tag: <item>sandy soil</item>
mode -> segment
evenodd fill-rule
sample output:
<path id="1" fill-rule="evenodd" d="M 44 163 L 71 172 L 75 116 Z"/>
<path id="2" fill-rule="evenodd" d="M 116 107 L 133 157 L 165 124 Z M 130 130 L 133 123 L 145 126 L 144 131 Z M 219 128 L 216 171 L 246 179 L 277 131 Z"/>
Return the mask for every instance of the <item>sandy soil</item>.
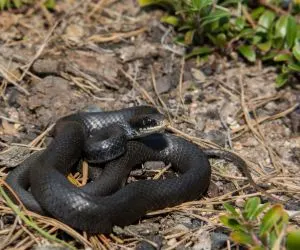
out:
<path id="1" fill-rule="evenodd" d="M 0 12 L 0 155 L 0 175 L 1 179 L 33 151 L 46 146 L 50 139 L 45 132 L 61 116 L 80 110 L 93 107 L 109 110 L 144 104 L 154 105 L 171 118 L 173 131 L 179 130 L 183 136 L 202 146 L 210 147 L 212 142 L 235 152 L 246 160 L 254 180 L 284 202 L 287 210 L 298 210 L 300 203 L 300 140 L 299 136 L 300 112 L 296 107 L 300 100 L 300 90 L 298 85 L 288 86 L 283 89 L 276 89 L 274 83 L 277 71 L 273 68 L 246 64 L 240 59 L 227 58 L 212 54 L 206 63 L 193 59 L 183 62 L 184 48 L 173 43 L 175 32 L 159 22 L 162 11 L 141 12 L 135 0 L 115 1 L 82 1 L 68 0 L 58 2 L 54 12 L 49 12 L 40 4 L 15 10 Z M 75 232 L 51 219 L 32 215 L 38 225 L 49 232 L 56 233 L 57 237 L 79 248 L 120 249 L 134 248 L 143 249 L 218 249 L 226 246 L 227 231 L 218 224 L 218 217 L 224 210 L 222 204 L 226 201 L 232 201 L 235 206 L 241 207 L 247 197 L 259 195 L 233 164 L 223 160 L 212 160 L 213 175 L 210 189 L 203 199 L 160 211 L 146 217 L 137 224 L 121 229 L 116 229 L 113 235 L 88 236 L 80 232 Z M 34 246 L 54 245 L 61 246 L 45 237 L 15 216 L 5 199 L 0 196 L 0 241 L 4 242 L 2 249 L 29 249 Z M 299 218 L 295 217 L 291 222 L 299 226 Z M 263 194 L 262 200 L 267 201 Z"/>

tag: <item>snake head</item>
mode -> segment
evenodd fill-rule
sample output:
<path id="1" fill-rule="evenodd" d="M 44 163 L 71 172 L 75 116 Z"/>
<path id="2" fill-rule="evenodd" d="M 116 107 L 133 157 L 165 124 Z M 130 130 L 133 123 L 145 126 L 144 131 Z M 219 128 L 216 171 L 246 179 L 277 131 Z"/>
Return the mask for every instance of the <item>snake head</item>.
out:
<path id="1" fill-rule="evenodd" d="M 168 122 L 166 118 L 163 114 L 157 113 L 152 113 L 154 114 L 149 114 L 133 116 L 128 122 L 133 134 L 131 135 L 134 137 L 140 137 L 160 131 L 164 129 L 165 129 L 168 124 Z"/>

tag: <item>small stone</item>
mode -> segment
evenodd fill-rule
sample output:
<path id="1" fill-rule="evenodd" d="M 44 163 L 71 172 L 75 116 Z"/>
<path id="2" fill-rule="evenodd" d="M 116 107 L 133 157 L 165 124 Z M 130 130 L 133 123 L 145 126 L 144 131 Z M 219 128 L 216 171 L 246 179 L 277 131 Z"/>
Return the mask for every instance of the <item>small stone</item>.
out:
<path id="1" fill-rule="evenodd" d="M 147 239 L 155 244 L 156 244 L 157 247 L 154 246 L 154 245 L 147 241 L 142 241 L 137 245 L 136 250 L 151 250 L 160 249 L 162 245 L 162 236 L 158 235 L 154 235 L 156 236 L 151 236 L 147 237 Z"/>
<path id="2" fill-rule="evenodd" d="M 292 158 L 296 160 L 299 164 L 300 162 L 300 148 L 298 147 L 296 147 L 292 149 L 292 155 L 293 153 Z"/>
<path id="3" fill-rule="evenodd" d="M 148 222 L 150 223 L 145 222 L 140 224 L 126 226 L 124 229 L 125 231 L 128 230 L 128 232 L 133 232 L 135 234 L 146 236 L 148 236 L 155 233 L 159 232 L 159 224 L 155 223 Z"/>
<path id="4" fill-rule="evenodd" d="M 236 142 L 233 147 L 235 149 L 233 150 L 239 151 L 243 149 L 243 145 L 241 143 L 237 142 Z"/>
<path id="5" fill-rule="evenodd" d="M 196 116 L 196 125 L 197 131 L 203 131 L 205 127 L 206 123 L 206 118 L 200 116 Z"/>
<path id="6" fill-rule="evenodd" d="M 206 65 L 203 67 L 202 68 L 203 73 L 207 76 L 211 76 L 213 74 L 213 70 L 211 66 L 210 65 Z"/>
<path id="7" fill-rule="evenodd" d="M 208 111 L 207 109 L 206 115 L 205 113 L 206 117 L 208 117 L 210 119 L 215 120 L 219 119 L 219 114 L 217 110 L 215 109 L 209 109 Z"/>
<path id="8" fill-rule="evenodd" d="M 16 124 L 15 122 L 14 127 L 17 131 L 21 126 L 21 124 L 17 123 Z"/>
<path id="9" fill-rule="evenodd" d="M 187 104 L 191 104 L 193 101 L 193 96 L 189 94 L 187 95 L 185 95 L 184 98 L 184 103 Z"/>
<path id="10" fill-rule="evenodd" d="M 277 110 L 277 104 L 276 106 L 275 102 L 270 102 L 266 104 L 265 107 L 266 110 L 271 111 Z"/>
<path id="11" fill-rule="evenodd" d="M 212 249 L 219 249 L 225 246 L 226 242 L 229 239 L 228 235 L 221 233 L 217 232 L 213 232 L 212 234 L 211 232 Z"/>
<path id="12" fill-rule="evenodd" d="M 82 27 L 82 26 L 74 24 L 69 25 L 66 29 L 66 34 L 65 36 L 68 40 L 79 43 L 81 37 L 84 35 L 84 31 Z"/>
<path id="13" fill-rule="evenodd" d="M 148 161 L 144 163 L 143 166 L 145 170 L 156 170 L 164 168 L 165 166 L 164 162 L 158 161 Z"/>
<path id="14" fill-rule="evenodd" d="M 123 62 L 127 62 L 139 59 L 145 59 L 154 57 L 158 55 L 159 51 L 156 45 L 151 43 L 144 43 L 140 44 L 137 44 L 125 47 L 120 48 L 118 51 L 118 53 L 120 58 Z"/>
<path id="15" fill-rule="evenodd" d="M 176 226 L 172 227 L 169 231 L 169 233 L 174 234 L 179 233 L 188 232 L 189 230 L 185 225 L 181 224 L 177 224 Z"/>
<path id="16" fill-rule="evenodd" d="M 199 82 L 204 82 L 206 81 L 206 77 L 204 73 L 200 70 L 193 68 L 192 67 L 191 72 L 195 80 L 197 80 Z"/>
<path id="17" fill-rule="evenodd" d="M 196 115 L 198 108 L 198 104 L 196 103 L 192 103 L 189 107 L 190 117 L 192 117 Z"/>
<path id="18" fill-rule="evenodd" d="M 195 233 L 196 241 L 196 242 L 192 248 L 194 250 L 210 250 L 212 249 L 211 246 L 212 245 L 211 238 L 208 231 L 204 231 L 201 229 Z"/>
<path id="19" fill-rule="evenodd" d="M 204 134 L 204 138 L 208 140 L 212 141 L 217 144 L 224 147 L 226 143 L 226 134 L 218 130 L 210 130 L 210 131 Z"/>
<path id="20" fill-rule="evenodd" d="M 293 133 L 298 134 L 300 133 L 300 104 L 299 107 L 298 107 L 291 113 L 290 118 L 291 116 L 292 129 Z"/>
<path id="21" fill-rule="evenodd" d="M 236 206 L 240 207 L 244 207 L 245 203 L 245 200 L 240 198 L 237 198 L 235 202 Z"/>
<path id="22" fill-rule="evenodd" d="M 174 238 L 173 238 L 169 240 L 168 240 L 167 244 L 168 246 L 172 246 L 176 244 L 177 242 L 178 241 Z"/>
<path id="23" fill-rule="evenodd" d="M 254 147 L 259 145 L 259 143 L 256 138 L 252 137 L 248 137 L 250 138 L 247 138 L 246 142 L 243 144 L 246 146 L 250 146 Z"/>
<path id="24" fill-rule="evenodd" d="M 238 129 L 240 126 L 237 121 L 232 118 L 229 116 L 227 118 L 227 124 L 229 124 L 230 129 L 233 130 Z"/>
<path id="25" fill-rule="evenodd" d="M 101 112 L 104 110 L 102 109 L 97 105 L 93 104 L 94 105 L 90 105 L 83 109 L 83 111 L 88 112 Z"/>
<path id="26" fill-rule="evenodd" d="M 156 86 L 158 94 L 162 94 L 168 92 L 171 88 L 171 81 L 169 76 L 164 76 L 156 80 Z"/>
<path id="27" fill-rule="evenodd" d="M 204 100 L 205 100 L 205 95 L 202 93 L 201 92 L 198 96 L 197 100 L 200 102 Z"/>

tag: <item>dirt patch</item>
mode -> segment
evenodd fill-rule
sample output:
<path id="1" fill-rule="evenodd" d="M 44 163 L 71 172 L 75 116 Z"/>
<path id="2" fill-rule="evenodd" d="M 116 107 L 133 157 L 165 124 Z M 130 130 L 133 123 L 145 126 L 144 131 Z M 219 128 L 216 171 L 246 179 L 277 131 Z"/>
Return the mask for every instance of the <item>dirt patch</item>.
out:
<path id="1" fill-rule="evenodd" d="M 300 197 L 299 166 L 300 161 L 299 114 L 299 86 L 288 86 L 282 90 L 276 89 L 274 83 L 276 75 L 275 68 L 247 65 L 239 59 L 235 60 L 212 55 L 207 62 L 198 62 L 193 59 L 186 62 L 182 60 L 183 48 L 172 43 L 174 32 L 158 22 L 162 11 L 142 12 L 135 1 L 108 1 L 105 7 L 92 1 L 82 2 L 70 0 L 58 2 L 54 12 L 49 12 L 38 5 L 18 11 L 0 12 L 0 99 L 0 150 L 1 176 L 3 180 L 11 167 L 30 153 L 29 145 L 35 150 L 46 146 L 51 139 L 40 135 L 61 116 L 93 106 L 107 111 L 142 104 L 155 105 L 171 119 L 173 127 L 181 131 L 181 135 L 187 137 L 202 146 L 210 146 L 207 140 L 234 151 L 247 160 L 254 179 L 279 198 L 284 199 L 286 208 L 292 210 L 298 209 Z M 223 212 L 222 204 L 226 201 L 233 201 L 236 206 L 241 206 L 246 198 L 256 192 L 233 164 L 218 160 L 212 160 L 213 173 L 211 187 L 204 199 L 153 213 L 134 225 L 121 229 L 116 229 L 113 235 L 88 237 L 57 224 L 52 220 L 34 216 L 39 225 L 45 226 L 67 242 L 73 242 L 77 247 L 108 248 L 129 248 L 148 249 L 172 247 L 198 249 L 203 243 L 216 249 L 226 243 L 227 236 L 216 224 L 219 214 Z M 30 248 L 47 240 L 32 229 L 25 230 L 16 219 L 2 196 L 0 200 L 1 231 L 0 241 L 5 242 L 5 247 L 19 247 Z M 18 230 L 18 236 L 11 237 L 10 230 Z M 296 218 L 293 223 L 299 223 Z M 249 116 L 247 122 L 245 114 Z"/>

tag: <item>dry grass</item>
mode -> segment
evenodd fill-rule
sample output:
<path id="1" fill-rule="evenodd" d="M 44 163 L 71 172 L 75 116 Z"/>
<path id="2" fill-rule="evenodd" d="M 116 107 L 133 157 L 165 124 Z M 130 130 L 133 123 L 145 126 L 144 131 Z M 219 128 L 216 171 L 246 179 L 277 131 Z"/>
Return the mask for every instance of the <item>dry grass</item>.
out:
<path id="1" fill-rule="evenodd" d="M 132 249 L 141 241 L 145 241 L 157 249 L 158 244 L 126 228 L 124 229 L 128 237 L 120 238 L 117 234 L 88 236 L 85 232 L 78 232 L 56 220 L 33 213 L 20 206 L 16 207 L 3 193 L 0 198 L 0 216 L 7 219 L 12 218 L 14 222 L 5 224 L 2 218 L 0 229 L 0 249 L 30 249 L 36 244 L 41 245 L 49 243 L 78 248 L 107 249 Z M 296 108 L 296 104 L 286 109 L 272 115 L 260 117 L 250 117 L 249 112 L 256 114 L 256 110 L 272 101 L 279 99 L 281 95 L 262 96 L 250 99 L 245 92 L 245 84 L 246 70 L 241 66 L 238 79 L 239 89 L 228 86 L 226 82 L 219 81 L 220 91 L 237 98 L 240 100 L 240 111 L 237 117 L 244 118 L 245 124 L 235 128 L 227 128 L 233 142 L 237 142 L 241 136 L 247 134 L 255 138 L 267 153 L 271 169 L 267 172 L 262 164 L 253 159 L 246 159 L 240 154 L 236 152 L 240 157 L 247 161 L 254 180 L 258 183 L 268 183 L 268 193 L 284 199 L 285 203 L 289 199 L 299 202 L 300 192 L 300 177 L 285 170 L 280 158 L 266 139 L 261 126 L 273 120 L 280 119 L 286 116 Z M 178 206 L 148 213 L 149 216 L 165 215 L 174 213 L 197 219 L 206 223 L 201 227 L 175 233 L 171 230 L 165 230 L 161 233 L 166 242 L 176 239 L 175 244 L 164 248 L 170 250 L 179 246 L 189 247 L 193 244 L 195 235 L 205 231 L 212 231 L 221 226 L 218 220 L 219 215 L 224 212 L 222 205 L 226 202 L 237 202 L 255 196 L 266 196 L 260 192 L 251 192 L 251 188 L 244 177 L 227 174 L 221 171 L 215 162 L 213 166 L 213 182 L 224 179 L 234 185 L 235 189 L 213 197 L 206 196 L 199 200 L 185 203 Z M 156 107 L 168 117 L 171 124 L 168 130 L 204 148 L 220 148 L 220 146 L 210 141 L 192 135 L 188 132 L 179 128 L 178 124 L 194 124 L 194 120 L 188 116 L 188 108 L 183 99 L 183 79 L 185 62 L 182 58 L 180 77 L 177 89 L 176 102 L 178 106 L 175 110 L 169 108 L 165 100 L 157 91 L 156 75 L 157 73 L 153 67 L 148 72 L 151 77 L 153 90 L 149 92 L 136 77 L 139 73 L 137 68 L 134 76 L 122 68 L 120 74 L 128 81 L 136 92 L 136 103 L 146 102 Z M 4 96 L 8 84 L 12 84 L 26 95 L 30 95 L 23 78 L 37 78 L 30 70 L 31 66 L 41 55 L 46 48 L 48 43 L 53 37 L 57 38 L 56 30 L 68 25 L 69 18 L 73 15 L 82 15 L 82 11 L 89 10 L 87 18 L 91 23 L 94 18 L 103 21 L 104 17 L 100 14 L 106 13 L 106 18 L 110 19 L 112 15 L 118 19 L 118 13 L 110 9 L 111 4 L 115 2 L 102 0 L 95 4 L 90 1 L 82 1 L 71 9 L 61 18 L 53 24 L 53 16 L 44 9 L 43 14 L 51 27 L 47 33 L 35 55 L 31 59 L 28 64 L 21 67 L 22 73 L 20 77 L 12 75 L 6 68 L 0 67 L 0 73 L 3 78 L 0 88 L 0 96 Z M 110 42 L 114 43 L 143 34 L 147 28 L 139 28 L 124 32 L 107 32 L 107 35 L 92 35 L 85 42 L 105 43 Z M 75 86 L 92 97 L 97 98 L 93 93 L 101 91 L 97 85 L 87 77 L 76 77 L 66 74 L 65 77 L 71 80 Z M 43 149 L 45 137 L 52 127 L 51 125 L 34 140 L 26 146 L 30 149 L 37 150 Z M 84 185 L 87 180 L 87 168 L 85 164 L 83 177 L 75 176 L 70 178 L 78 185 Z M 4 179 L 8 170 L 5 166 L 0 169 L 1 184 L 5 185 Z M 60 239 L 63 231 L 72 238 L 62 243 Z M 3 144 L 6 148 L 1 154 L 14 150 L 16 146 Z M 130 24 L 138 22 L 137 18 L 125 17 Z M 185 110 L 183 115 L 178 114 L 178 109 Z M 161 176 L 166 169 L 156 175 Z"/>

